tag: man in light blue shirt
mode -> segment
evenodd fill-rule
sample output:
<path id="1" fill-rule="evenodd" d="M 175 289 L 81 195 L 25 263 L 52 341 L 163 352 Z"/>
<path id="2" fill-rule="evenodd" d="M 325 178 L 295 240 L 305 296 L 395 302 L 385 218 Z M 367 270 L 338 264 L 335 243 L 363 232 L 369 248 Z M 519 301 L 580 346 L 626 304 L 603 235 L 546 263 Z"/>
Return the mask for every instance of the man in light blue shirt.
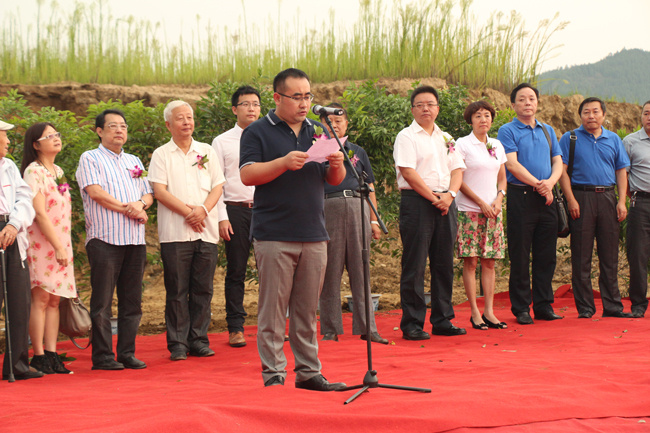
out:
<path id="1" fill-rule="evenodd" d="M 146 248 L 144 234 L 144 224 L 148 219 L 145 211 L 153 202 L 152 190 L 144 174 L 144 166 L 138 157 L 127 153 L 122 149 L 128 138 L 126 119 L 120 110 L 105 110 L 96 117 L 96 130 L 101 142 L 98 148 L 82 153 L 76 174 L 83 200 L 86 225 L 86 249 L 90 266 L 92 291 L 90 309 L 93 333 L 92 344 L 92 370 L 104 370 L 141 369 L 146 367 L 145 363 L 135 358 L 135 340 L 141 317 L 142 282 L 146 260 Z M 112 349 L 112 337 L 110 319 L 113 293 L 116 288 L 118 299 L 118 325 L 117 360 Z"/>
<path id="2" fill-rule="evenodd" d="M 535 318 L 541 320 L 554 320 L 563 318 L 554 313 L 552 306 L 553 300 L 552 280 L 556 264 L 557 221 L 557 210 L 552 191 L 562 172 L 561 152 L 553 128 L 536 120 L 539 91 L 528 83 L 522 83 L 511 92 L 510 100 L 517 117 L 499 129 L 498 137 L 505 149 L 507 160 L 506 164 L 508 184 L 507 220 L 507 236 L 511 270 L 509 288 L 512 312 L 520 324 L 532 324 L 530 305 L 532 301 Z M 529 267 L 532 248 L 532 299 Z"/>
<path id="3" fill-rule="evenodd" d="M 628 313 L 624 313 L 618 283 L 618 251 L 619 223 L 626 218 L 627 212 L 625 201 L 627 186 L 626 169 L 629 165 L 629 158 L 618 135 L 602 127 L 606 114 L 606 106 L 600 99 L 592 97 L 584 100 L 578 108 L 582 124 L 577 130 L 563 134 L 560 141 L 563 157 L 564 170 L 560 182 L 566 198 L 570 214 L 572 277 L 572 287 L 579 318 L 591 318 L 596 312 L 591 281 L 592 255 L 595 237 L 599 260 L 599 285 L 603 307 L 603 317 L 633 317 Z M 572 132 L 576 136 L 572 162 L 570 147 Z M 620 197 L 616 198 L 615 184 L 618 188 Z"/>

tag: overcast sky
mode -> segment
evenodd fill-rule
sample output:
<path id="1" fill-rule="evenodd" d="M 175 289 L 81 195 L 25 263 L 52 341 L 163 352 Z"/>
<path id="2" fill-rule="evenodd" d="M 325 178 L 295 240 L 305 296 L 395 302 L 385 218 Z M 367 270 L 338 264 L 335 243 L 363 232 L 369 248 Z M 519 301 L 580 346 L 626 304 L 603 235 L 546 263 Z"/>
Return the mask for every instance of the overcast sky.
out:
<path id="1" fill-rule="evenodd" d="M 553 52 L 558 56 L 546 60 L 540 72 L 562 66 L 595 62 L 623 48 L 639 48 L 650 51 L 650 40 L 647 29 L 650 22 L 650 0 L 547 0 L 539 1 L 513 0 L 474 0 L 472 10 L 480 23 L 484 23 L 492 12 L 497 10 L 507 13 L 514 9 L 524 17 L 527 28 L 534 30 L 541 19 L 550 19 L 559 11 L 559 21 L 570 21 L 569 26 L 551 39 L 551 46 L 564 45 Z M 104 0 L 113 17 L 125 17 L 130 15 L 156 22 L 164 23 L 169 41 L 176 42 L 182 28 L 185 33 L 196 26 L 196 16 L 200 14 L 202 26 L 209 21 L 212 25 L 237 29 L 245 17 L 249 26 L 254 23 L 263 28 L 266 21 L 293 23 L 298 18 L 308 24 L 315 23 L 328 16 L 329 9 L 334 9 L 336 21 L 344 25 L 354 23 L 358 16 L 359 6 L 358 0 L 329 0 L 322 2 L 310 0 L 211 0 Z M 0 5 L 0 16 L 11 12 L 19 15 L 23 24 L 36 19 L 36 0 L 24 0 L 20 2 L 1 0 Z M 64 11 L 74 8 L 75 0 L 57 0 Z M 386 13 L 392 10 L 393 1 L 384 1 Z M 87 4 L 91 0 L 79 0 Z M 403 0 L 403 4 L 413 0 Z M 47 6 L 51 0 L 45 0 Z"/>

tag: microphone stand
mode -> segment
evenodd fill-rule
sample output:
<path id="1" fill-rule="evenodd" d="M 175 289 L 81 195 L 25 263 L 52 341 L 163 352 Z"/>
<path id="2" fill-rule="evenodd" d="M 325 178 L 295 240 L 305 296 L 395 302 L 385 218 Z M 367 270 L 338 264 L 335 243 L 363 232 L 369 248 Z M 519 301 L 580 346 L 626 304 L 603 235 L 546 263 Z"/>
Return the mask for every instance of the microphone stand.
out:
<path id="1" fill-rule="evenodd" d="M 378 372 L 372 368 L 371 327 L 371 318 L 374 313 L 371 309 L 372 305 L 369 272 L 369 253 L 366 240 L 367 236 L 365 220 L 365 212 L 364 199 L 368 204 L 376 216 L 383 232 L 387 235 L 388 231 L 379 215 L 373 203 L 369 198 L 369 193 L 372 192 L 369 186 L 361 176 L 357 172 L 332 126 L 329 116 L 325 116 L 325 120 L 339 145 L 341 151 L 344 155 L 345 160 L 359 184 L 361 215 L 361 223 L 363 247 L 362 252 L 365 309 L 366 327 L 366 337 L 368 369 L 361 384 L 349 386 L 336 391 L 345 391 L 359 389 L 354 395 L 344 402 L 344 404 L 349 404 L 366 391 L 371 388 L 383 388 L 430 393 L 431 389 L 392 385 L 379 383 L 377 376 Z"/>

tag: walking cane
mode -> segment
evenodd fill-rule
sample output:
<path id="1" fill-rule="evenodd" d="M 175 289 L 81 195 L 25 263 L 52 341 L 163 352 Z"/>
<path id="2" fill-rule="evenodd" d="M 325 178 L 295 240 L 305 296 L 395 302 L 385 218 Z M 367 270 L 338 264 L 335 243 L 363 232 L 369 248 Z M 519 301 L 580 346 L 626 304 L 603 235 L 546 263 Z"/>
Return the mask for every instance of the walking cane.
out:
<path id="1" fill-rule="evenodd" d="M 13 361 L 11 349 L 10 326 L 9 314 L 8 301 L 7 286 L 6 267 L 5 250 L 0 248 L 0 260 L 2 267 L 2 279 L 4 295 L 5 313 L 5 322 L 7 354 L 4 356 L 9 356 L 9 371 L 8 382 L 15 382 L 13 370 Z"/>

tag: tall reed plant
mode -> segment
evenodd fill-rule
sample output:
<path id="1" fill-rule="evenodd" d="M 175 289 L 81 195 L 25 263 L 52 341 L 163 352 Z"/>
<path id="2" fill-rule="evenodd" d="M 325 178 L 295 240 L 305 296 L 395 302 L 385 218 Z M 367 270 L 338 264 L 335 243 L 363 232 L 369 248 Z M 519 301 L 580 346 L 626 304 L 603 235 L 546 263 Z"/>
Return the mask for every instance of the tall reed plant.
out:
<path id="1" fill-rule="evenodd" d="M 214 27 L 197 17 L 190 39 L 180 37 L 176 43 L 168 43 L 160 24 L 132 17 L 116 18 L 108 12 L 108 0 L 95 0 L 91 3 L 77 3 L 72 11 L 61 10 L 54 1 L 48 9 L 42 0 L 37 0 L 37 11 L 34 23 L 24 23 L 14 15 L 5 16 L 0 33 L 0 83 L 46 83 L 70 80 L 85 83 L 109 83 L 125 85 L 178 84 L 205 84 L 215 81 L 243 81 L 256 74 L 271 77 L 286 67 L 298 67 L 306 71 L 315 82 L 386 77 L 416 78 L 433 76 L 445 79 L 449 82 L 478 88 L 489 87 L 505 91 L 522 81 L 533 81 L 544 60 L 557 48 L 549 45 L 550 37 L 568 24 L 558 21 L 558 16 L 540 21 L 535 31 L 527 31 L 522 17 L 515 12 L 477 17 L 471 11 L 472 0 L 433 0 L 403 4 L 395 1 L 392 10 L 380 0 L 360 0 L 360 13 L 357 22 L 347 28 L 337 25 L 333 10 L 317 29 L 298 17 L 288 27 L 268 20 L 263 28 L 247 24 L 244 16 L 236 29 Z M 460 14 L 453 13 L 457 4 Z"/>

